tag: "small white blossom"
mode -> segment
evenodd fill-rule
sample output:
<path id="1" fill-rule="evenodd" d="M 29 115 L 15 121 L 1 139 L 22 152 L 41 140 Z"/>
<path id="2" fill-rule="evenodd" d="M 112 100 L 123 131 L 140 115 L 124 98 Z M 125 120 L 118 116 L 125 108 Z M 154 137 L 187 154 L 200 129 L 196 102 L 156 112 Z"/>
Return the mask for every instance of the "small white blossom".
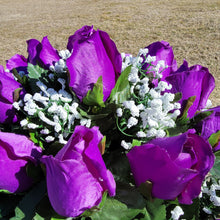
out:
<path id="1" fill-rule="evenodd" d="M 156 61 L 156 56 L 154 56 L 148 55 L 145 60 L 146 63 L 151 63 L 155 61 Z"/>
<path id="2" fill-rule="evenodd" d="M 20 109 L 19 103 L 17 102 L 15 102 L 12 104 L 15 109 L 19 111 Z"/>
<path id="3" fill-rule="evenodd" d="M 176 206 L 171 212 L 172 218 L 173 220 L 177 220 L 181 217 L 180 216 L 184 214 L 184 213 L 181 207 L 180 206 Z"/>
<path id="4" fill-rule="evenodd" d="M 138 121 L 139 120 L 133 117 L 130 117 L 128 120 L 127 127 L 130 128 L 136 125 L 137 125 Z"/>
<path id="5" fill-rule="evenodd" d="M 146 133 L 142 131 L 138 131 L 140 132 L 137 132 L 136 136 L 140 138 L 145 138 L 146 137 Z"/>
<path id="6" fill-rule="evenodd" d="M 117 117 L 122 117 L 123 113 L 123 112 L 122 108 L 118 108 L 116 111 Z"/>
<path id="7" fill-rule="evenodd" d="M 65 89 L 60 89 L 62 90 L 59 90 L 58 94 L 59 92 L 60 96 L 61 101 L 66 102 L 71 102 L 72 100 L 72 95 L 64 90 Z"/>
<path id="8" fill-rule="evenodd" d="M 55 137 L 51 136 L 47 136 L 45 139 L 46 142 L 49 143 L 53 141 L 54 141 Z"/>
<path id="9" fill-rule="evenodd" d="M 58 123 L 56 123 L 54 127 L 55 132 L 59 133 L 62 129 L 61 125 Z"/>
<path id="10" fill-rule="evenodd" d="M 41 91 L 46 92 L 47 88 L 47 86 L 43 83 L 41 81 L 37 81 L 36 84 L 41 90 Z"/>
<path id="11" fill-rule="evenodd" d="M 45 128 L 46 129 L 42 129 L 40 132 L 40 133 L 45 135 L 49 134 L 50 130 L 49 132 L 49 129 Z"/>
<path id="12" fill-rule="evenodd" d="M 32 95 L 28 93 L 26 93 L 23 100 L 25 101 L 23 102 L 29 102 L 27 101 L 32 100 Z"/>
<path id="13" fill-rule="evenodd" d="M 29 129 L 35 129 L 39 127 L 39 125 L 32 123 L 28 123 L 27 126 Z"/>
<path id="14" fill-rule="evenodd" d="M 62 87 L 62 90 L 66 89 L 65 88 L 66 80 L 62 78 L 58 78 L 58 83 L 59 81 Z"/>
<path id="15" fill-rule="evenodd" d="M 128 142 L 127 142 L 124 140 L 122 140 L 121 143 L 121 145 L 124 149 L 128 150 L 132 148 L 132 144 Z"/>
<path id="16" fill-rule="evenodd" d="M 29 122 L 25 119 L 21 120 L 20 123 L 21 127 L 23 127 L 27 125 L 28 123 Z"/>
<path id="17" fill-rule="evenodd" d="M 61 133 L 58 137 L 59 139 L 59 143 L 64 144 L 68 143 L 67 142 L 66 139 L 65 141 L 62 134 Z"/>
<path id="18" fill-rule="evenodd" d="M 149 51 L 148 48 L 144 48 L 143 50 L 142 47 L 139 51 L 139 56 L 143 55 L 146 56 L 146 55 Z"/>
<path id="19" fill-rule="evenodd" d="M 203 210 L 206 214 L 212 214 L 212 212 L 208 207 L 204 207 Z"/>

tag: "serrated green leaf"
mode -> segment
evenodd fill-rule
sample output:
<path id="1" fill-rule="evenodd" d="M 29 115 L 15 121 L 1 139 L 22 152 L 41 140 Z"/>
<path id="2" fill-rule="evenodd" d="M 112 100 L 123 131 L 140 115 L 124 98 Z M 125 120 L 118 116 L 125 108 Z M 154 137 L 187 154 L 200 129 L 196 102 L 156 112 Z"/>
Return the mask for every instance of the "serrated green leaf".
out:
<path id="1" fill-rule="evenodd" d="M 35 214 L 35 208 L 37 204 L 38 204 L 45 194 L 46 192 L 46 181 L 43 181 L 39 183 L 25 195 L 19 203 L 17 207 L 15 209 L 15 217 L 14 217 L 9 220 L 19 220 L 17 219 L 28 220 L 33 219 L 33 218 Z"/>
<path id="2" fill-rule="evenodd" d="M 220 141 L 220 129 L 218 132 L 214 133 L 210 136 L 208 140 L 211 146 L 214 148 L 217 146 Z"/>
<path id="3" fill-rule="evenodd" d="M 131 71 L 131 66 L 128 66 L 121 74 L 117 80 L 117 81 L 114 88 L 112 90 L 110 96 L 108 100 L 108 102 L 112 103 L 113 102 L 117 104 L 119 104 L 128 99 L 129 96 L 130 98 L 130 84 L 128 80 L 128 77 Z"/>
<path id="4" fill-rule="evenodd" d="M 86 96 L 83 99 L 83 103 L 90 106 L 96 106 L 105 107 L 105 105 L 103 101 L 103 96 L 104 98 L 103 91 L 103 87 L 102 76 L 100 76 L 97 81 L 94 85 L 93 89 L 88 91 Z"/>
<path id="5" fill-rule="evenodd" d="M 28 77 L 32 79 L 39 79 L 41 76 L 44 71 L 45 73 L 45 69 L 42 68 L 38 65 L 34 65 L 30 63 L 28 63 L 28 68 L 27 66 L 28 73 Z"/>

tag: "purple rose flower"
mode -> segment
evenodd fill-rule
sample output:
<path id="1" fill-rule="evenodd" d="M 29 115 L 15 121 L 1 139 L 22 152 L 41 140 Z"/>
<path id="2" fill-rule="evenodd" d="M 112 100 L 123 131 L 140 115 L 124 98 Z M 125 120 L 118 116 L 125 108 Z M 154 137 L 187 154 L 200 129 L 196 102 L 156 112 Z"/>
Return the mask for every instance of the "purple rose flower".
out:
<path id="1" fill-rule="evenodd" d="M 0 123 L 6 123 L 4 124 L 13 123 L 17 121 L 17 117 L 15 113 L 16 113 L 14 108 L 13 107 L 13 99 L 14 91 L 19 88 L 21 88 L 21 84 L 14 80 L 12 74 L 7 72 L 4 72 L 4 68 L 2 66 L 0 69 Z"/>
<path id="2" fill-rule="evenodd" d="M 207 140 L 208 140 L 210 136 L 214 133 L 218 132 L 220 129 L 220 106 L 219 106 L 206 110 L 209 111 L 213 111 L 213 113 L 200 122 L 199 123 L 196 127 L 197 132 L 199 132 L 202 137 Z M 217 146 L 214 149 L 215 151 L 220 150 L 220 141 Z"/>
<path id="3" fill-rule="evenodd" d="M 41 155 L 41 148 L 34 145 L 35 144 L 25 136 L 12 133 L 0 132 L 0 169 L 1 173 L 0 178 L 0 189 L 8 190 L 9 192 L 14 193 L 22 192 L 26 190 L 33 184 L 33 180 L 29 177 L 27 175 L 26 171 L 26 167 L 28 163 L 32 163 L 36 164 L 38 159 Z"/>
<path id="4" fill-rule="evenodd" d="M 103 137 L 97 127 L 94 127 L 90 129 L 82 126 L 77 126 L 73 134 L 66 145 L 61 149 L 55 157 L 51 156 L 44 156 L 41 160 L 46 166 L 47 183 L 48 195 L 51 203 L 55 211 L 62 216 L 71 217 L 78 216 L 86 210 L 98 205 L 101 201 L 103 192 L 107 190 L 110 196 L 114 196 L 116 185 L 113 176 L 109 170 L 107 170 L 98 146 Z"/>
<path id="5" fill-rule="evenodd" d="M 180 102 L 183 109 L 188 98 L 192 96 L 196 96 L 195 102 L 193 104 L 189 109 L 188 114 L 188 118 L 192 118 L 196 112 L 197 111 L 204 109 L 207 103 L 208 98 L 215 86 L 215 81 L 213 76 L 209 73 L 208 69 L 202 66 L 198 65 L 193 66 L 188 68 L 188 64 L 185 60 L 183 64 L 176 72 L 175 72 L 171 74 L 164 80 L 171 84 L 172 84 L 172 89 L 169 91 L 173 93 L 181 92 L 182 94 L 182 98 Z"/>
<path id="6" fill-rule="evenodd" d="M 155 42 L 146 47 L 149 51 L 147 55 L 154 56 L 156 56 L 156 60 L 151 64 L 155 65 L 159 62 L 158 61 L 162 60 L 166 63 L 163 63 L 168 66 L 162 73 L 162 80 L 163 80 L 171 73 L 177 70 L 177 63 L 175 59 L 174 58 L 174 54 L 172 48 L 169 44 L 168 42 L 163 41 L 159 42 Z M 146 65 L 142 68 L 145 68 L 149 65 Z"/>
<path id="7" fill-rule="evenodd" d="M 202 182 L 204 178 L 214 164 L 214 155 L 210 145 L 201 137 L 191 132 L 193 131 L 189 131 L 178 136 L 155 139 L 141 146 L 133 148 L 127 155 L 137 186 L 146 181 L 152 181 L 152 194 L 153 196 L 161 199 L 172 200 L 178 197 L 179 202 L 183 204 L 191 204 L 193 199 L 199 195 Z"/>
<path id="8" fill-rule="evenodd" d="M 28 57 L 27 59 L 22 55 L 17 54 L 13 56 L 13 57 L 6 61 L 6 66 L 10 71 L 15 68 L 18 72 L 23 71 L 26 75 L 27 73 L 27 69 L 28 63 L 30 63 L 34 65 L 38 64 L 47 69 L 49 69 L 49 66 L 53 64 L 59 60 L 60 58 L 56 49 L 52 47 L 46 35 L 42 40 L 41 42 L 35 39 L 31 39 L 27 41 L 27 47 Z"/>
<path id="9" fill-rule="evenodd" d="M 100 76 L 102 76 L 103 84 L 104 101 L 107 99 L 115 85 L 117 78 L 121 72 L 122 60 L 121 56 L 116 47 L 115 43 L 112 41 L 107 33 L 100 30 L 95 31 L 92 26 L 85 26 L 75 32 L 75 34 L 69 37 L 67 48 L 72 51 L 72 55 L 67 59 L 66 64 L 69 70 L 70 74 L 70 81 L 69 85 L 80 99 L 81 100 L 93 86 L 97 81 Z"/>

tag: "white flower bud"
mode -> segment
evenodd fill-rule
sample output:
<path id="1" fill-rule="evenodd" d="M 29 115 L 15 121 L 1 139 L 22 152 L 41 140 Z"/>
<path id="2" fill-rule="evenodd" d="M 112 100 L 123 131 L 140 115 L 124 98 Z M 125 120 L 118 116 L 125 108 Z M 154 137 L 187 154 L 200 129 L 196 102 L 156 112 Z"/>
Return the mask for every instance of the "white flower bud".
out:
<path id="1" fill-rule="evenodd" d="M 180 216 L 184 214 L 184 213 L 181 207 L 180 206 L 176 206 L 174 209 L 174 210 L 171 211 L 172 218 L 173 220 L 177 220 L 181 217 Z"/>

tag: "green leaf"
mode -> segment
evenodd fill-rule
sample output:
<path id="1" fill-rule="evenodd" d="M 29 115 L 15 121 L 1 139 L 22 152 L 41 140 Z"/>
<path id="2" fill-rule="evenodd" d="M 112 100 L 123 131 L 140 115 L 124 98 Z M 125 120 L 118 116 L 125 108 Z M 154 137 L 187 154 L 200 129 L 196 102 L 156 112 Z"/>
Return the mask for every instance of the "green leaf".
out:
<path id="1" fill-rule="evenodd" d="M 17 219 L 28 220 L 33 219 L 33 218 L 35 214 L 35 208 L 37 204 L 38 204 L 45 194 L 46 192 L 46 181 L 43 181 L 39 183 L 24 196 L 15 209 L 15 217 L 14 217 L 9 220 L 19 220 Z"/>
<path id="2" fill-rule="evenodd" d="M 19 74 L 16 69 L 15 67 L 14 69 L 12 69 L 13 76 L 14 75 L 17 79 L 17 81 L 23 85 L 25 85 L 27 81 L 27 76 L 23 76 L 19 75 Z"/>
<path id="3" fill-rule="evenodd" d="M 214 148 L 217 146 L 220 140 L 220 129 L 218 132 L 214 133 L 210 136 L 208 140 L 209 140 L 210 145 Z"/>
<path id="4" fill-rule="evenodd" d="M 215 162 L 211 170 L 210 171 L 211 174 L 217 176 L 220 180 L 220 154 L 219 156 L 220 152 L 219 150 L 216 155 L 215 153 Z"/>
<path id="5" fill-rule="evenodd" d="M 94 85 L 93 89 L 88 91 L 86 96 L 83 99 L 83 103 L 90 106 L 96 106 L 105 107 L 105 105 L 103 101 L 103 96 L 104 98 L 103 91 L 103 87 L 102 76 L 100 76 L 97 81 Z"/>
<path id="6" fill-rule="evenodd" d="M 140 213 L 144 211 L 143 210 L 137 209 L 127 208 L 129 207 L 125 204 L 117 200 L 118 199 L 110 198 L 108 197 L 105 202 L 104 206 L 101 208 L 99 212 L 95 212 L 91 217 L 92 220 L 101 220 L 105 219 L 112 220 L 130 220 L 136 216 Z"/>
<path id="7" fill-rule="evenodd" d="M 28 63 L 28 68 L 27 66 L 28 73 L 28 77 L 32 79 L 39 79 L 41 76 L 44 71 L 45 73 L 45 69 L 42 68 L 38 65 L 34 65 L 30 63 Z"/>
<path id="8" fill-rule="evenodd" d="M 128 80 L 128 77 L 131 71 L 131 66 L 128 66 L 121 74 L 117 80 L 117 81 L 114 88 L 112 90 L 110 96 L 108 100 L 110 103 L 112 102 L 116 102 L 114 103 L 119 104 L 128 99 L 128 98 L 131 94 L 130 93 L 130 84 Z"/>
<path id="9" fill-rule="evenodd" d="M 142 142 L 136 139 L 133 139 L 132 142 L 132 147 L 137 146 L 141 146 Z"/>
<path id="10" fill-rule="evenodd" d="M 194 199 L 192 204 L 190 205 L 182 205 L 181 203 L 181 208 L 183 209 L 184 215 L 180 216 L 184 219 L 200 219 L 199 217 L 200 211 L 199 213 L 200 207 L 200 201 L 197 197 L 196 199 Z"/>
<path id="11" fill-rule="evenodd" d="M 164 203 L 164 200 L 159 199 L 155 199 L 152 201 L 147 201 L 147 205 L 146 207 L 148 208 L 146 208 L 150 216 L 150 219 L 153 220 L 166 220 L 166 207 Z"/>

